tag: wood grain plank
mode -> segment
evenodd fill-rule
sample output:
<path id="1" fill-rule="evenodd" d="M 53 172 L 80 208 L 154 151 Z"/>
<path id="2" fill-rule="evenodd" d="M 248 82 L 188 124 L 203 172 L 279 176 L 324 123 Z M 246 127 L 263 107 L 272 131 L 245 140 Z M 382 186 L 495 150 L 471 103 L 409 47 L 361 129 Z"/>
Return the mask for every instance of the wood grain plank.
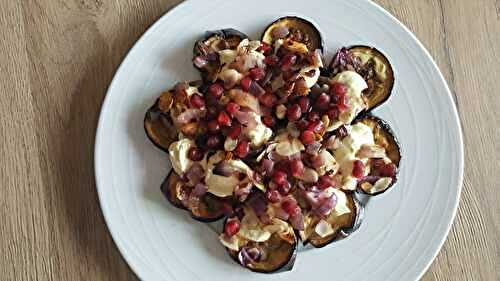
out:
<path id="1" fill-rule="evenodd" d="M 100 105 L 115 71 L 127 52 L 139 37 L 153 22 L 181 0 L 133 0 L 113 1 L 91 0 L 27 0 L 23 1 L 3 1 L 0 11 L 0 115 L 0 156 L 0 179 L 3 189 L 0 199 L 0 275 L 2 280 L 137 280 L 119 254 L 105 226 L 96 195 L 93 170 L 93 144 Z M 500 194 L 497 190 L 500 179 L 500 107 L 497 85 L 500 74 L 500 0 L 453 1 L 447 0 L 376 0 L 411 29 L 429 50 L 443 72 L 454 94 L 460 113 L 465 134 L 466 164 L 464 190 L 457 218 L 445 246 L 422 280 L 500 280 Z"/>

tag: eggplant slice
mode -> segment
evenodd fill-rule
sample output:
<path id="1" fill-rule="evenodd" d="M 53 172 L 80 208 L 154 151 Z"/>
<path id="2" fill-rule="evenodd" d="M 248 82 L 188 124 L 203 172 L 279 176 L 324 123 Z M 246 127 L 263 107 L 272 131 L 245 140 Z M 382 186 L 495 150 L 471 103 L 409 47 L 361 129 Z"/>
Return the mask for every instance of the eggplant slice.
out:
<path id="1" fill-rule="evenodd" d="M 172 92 L 169 91 L 164 93 L 146 113 L 144 121 L 144 127 L 147 135 L 151 142 L 160 149 L 168 153 L 168 149 L 171 143 L 173 143 L 177 138 L 178 134 L 176 129 L 169 114 L 170 107 L 172 106 L 173 101 Z"/>
<path id="2" fill-rule="evenodd" d="M 387 122 L 377 117 L 369 114 L 365 116 L 360 118 L 355 122 L 360 122 L 370 127 L 373 133 L 374 137 L 375 144 L 376 144 L 384 148 L 387 156 L 396 167 L 396 173 L 392 178 L 392 182 L 388 187 L 381 191 L 373 193 L 374 192 L 367 192 L 362 188 L 358 188 L 362 191 L 370 195 L 377 195 L 383 193 L 388 190 L 396 183 L 400 165 L 401 157 L 401 148 L 399 142 L 390 126 L 389 126 Z"/>
<path id="3" fill-rule="evenodd" d="M 243 248 L 238 251 L 236 251 L 226 248 L 227 251 L 231 258 L 236 262 L 252 271 L 262 273 L 273 273 L 289 271 L 293 268 L 296 258 L 298 250 L 298 240 L 296 234 L 292 231 L 294 241 L 292 244 L 282 238 L 276 233 L 272 234 L 268 241 L 262 242 L 250 242 Z M 260 258 L 258 261 L 251 261 L 247 259 L 242 251 L 246 251 L 251 249 L 258 249 Z"/>
<path id="4" fill-rule="evenodd" d="M 302 43 L 307 46 L 309 51 L 319 50 L 324 51 L 324 45 L 321 33 L 315 25 L 309 21 L 295 16 L 286 16 L 288 17 L 283 17 L 270 24 L 265 30 L 262 36 L 261 40 L 268 44 L 273 45 L 276 40 L 288 38 L 294 41 Z"/>
<path id="5" fill-rule="evenodd" d="M 334 211 L 324 220 L 329 223 L 334 232 L 332 234 L 322 237 L 318 234 L 315 231 L 316 226 L 320 220 L 316 217 L 313 217 L 312 221 L 305 230 L 307 237 L 303 242 L 304 245 L 309 244 L 315 248 L 322 248 L 336 241 L 346 238 L 357 230 L 358 230 L 361 225 L 364 215 L 364 206 L 354 197 L 353 193 L 345 193 L 346 197 L 347 207 L 351 212 L 344 214 L 338 216 Z"/>
<path id="6" fill-rule="evenodd" d="M 193 61 L 194 67 L 198 69 L 204 81 L 214 83 L 221 68 L 221 65 L 219 60 L 218 51 L 226 49 L 236 49 L 240 42 L 249 37 L 236 29 L 221 29 L 223 30 L 207 31 L 203 37 L 195 43 Z"/>
<path id="7" fill-rule="evenodd" d="M 161 185 L 161 190 L 169 202 L 175 207 L 189 211 L 192 217 L 196 220 L 203 222 L 213 222 L 222 219 L 225 214 L 225 205 L 228 200 L 219 198 L 208 193 L 199 198 L 199 200 L 194 201 L 193 204 L 185 204 L 184 202 L 189 200 L 189 193 L 191 192 L 191 188 L 184 186 L 179 176 L 172 170 Z M 185 200 L 181 200 L 182 197 Z"/>
<path id="8" fill-rule="evenodd" d="M 367 112 L 372 110 L 387 101 L 391 96 L 395 80 L 393 68 L 385 55 L 374 47 L 359 45 L 340 49 L 334 57 L 329 65 L 328 73 L 331 78 L 337 74 L 345 70 L 355 70 L 367 81 L 368 87 L 363 93 L 364 99 L 367 105 Z"/>

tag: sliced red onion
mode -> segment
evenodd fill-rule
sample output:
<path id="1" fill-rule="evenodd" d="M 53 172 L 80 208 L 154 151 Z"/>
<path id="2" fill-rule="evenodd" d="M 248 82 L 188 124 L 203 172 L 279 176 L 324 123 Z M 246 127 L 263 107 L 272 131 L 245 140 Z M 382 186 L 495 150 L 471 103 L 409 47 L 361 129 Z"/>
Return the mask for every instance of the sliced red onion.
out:
<path id="1" fill-rule="evenodd" d="M 307 153 L 314 156 L 318 155 L 319 151 L 321 147 L 322 146 L 320 142 L 315 142 L 307 146 L 306 150 L 306 154 Z"/>
<path id="2" fill-rule="evenodd" d="M 274 162 L 266 158 L 264 158 L 261 163 L 261 166 L 263 170 L 265 176 L 266 175 L 271 175 L 273 171 L 274 163 Z"/>
<path id="3" fill-rule="evenodd" d="M 257 114 L 261 114 L 259 101 L 258 101 L 256 97 L 248 93 L 238 89 L 234 89 L 230 91 L 229 92 L 229 97 L 230 97 L 238 104 L 242 107 L 247 107 Z"/>
<path id="4" fill-rule="evenodd" d="M 183 125 L 188 123 L 195 119 L 198 119 L 204 116 L 205 112 L 205 111 L 199 109 L 195 109 L 191 108 L 192 109 L 187 109 L 187 110 L 183 112 L 175 118 L 176 123 L 180 125 Z"/>
<path id="5" fill-rule="evenodd" d="M 360 185 L 366 182 L 371 183 L 369 184 L 374 184 L 382 177 L 378 176 L 367 176 L 363 178 L 358 182 L 358 185 Z"/>
<path id="6" fill-rule="evenodd" d="M 323 218 L 329 215 L 333 209 L 334 209 L 337 202 L 337 198 L 334 193 L 331 197 L 324 199 L 318 207 L 312 210 L 317 214 L 317 215 Z"/>
<path id="7" fill-rule="evenodd" d="M 257 216 L 261 216 L 262 214 L 266 213 L 267 209 L 267 203 L 266 199 L 262 196 L 255 196 L 251 198 L 248 203 L 249 205 L 254 211 Z"/>
<path id="8" fill-rule="evenodd" d="M 200 197 L 206 194 L 208 190 L 208 188 L 205 184 L 199 183 L 198 183 L 192 191 L 190 195 Z"/>
<path id="9" fill-rule="evenodd" d="M 199 183 L 204 177 L 205 173 L 203 168 L 200 163 L 196 162 L 194 162 L 190 168 L 186 171 L 185 175 L 186 177 L 191 183 L 195 185 Z"/>
<path id="10" fill-rule="evenodd" d="M 259 216 L 258 217 L 261 222 L 266 225 L 268 225 L 272 223 L 272 220 L 268 213 L 264 213 Z"/>
<path id="11" fill-rule="evenodd" d="M 259 261 L 261 256 L 260 251 L 258 248 L 254 247 L 250 248 L 251 247 L 244 247 L 239 251 L 238 255 L 238 259 L 241 264 L 245 266 L 249 265 L 250 264 L 255 263 Z"/>
<path id="12" fill-rule="evenodd" d="M 290 32 L 287 26 L 283 25 L 282 25 L 275 27 L 271 32 L 271 36 L 276 40 L 278 39 L 285 38 Z"/>
<path id="13" fill-rule="evenodd" d="M 280 207 L 281 208 L 276 208 L 275 211 L 274 215 L 279 219 L 286 221 L 289 219 L 289 214 L 284 210 Z"/>
<path id="14" fill-rule="evenodd" d="M 293 154 L 289 156 L 288 155 L 288 160 L 292 161 L 293 160 L 300 160 L 302 159 L 301 154 L 300 152 Z"/>
<path id="15" fill-rule="evenodd" d="M 208 63 L 208 62 L 207 58 L 201 56 L 197 56 L 193 58 L 193 64 L 198 68 L 204 68 Z"/>
<path id="16" fill-rule="evenodd" d="M 257 97 L 258 97 L 266 93 L 266 92 L 260 85 L 260 84 L 255 81 L 252 81 L 250 85 L 249 92 L 251 94 Z"/>
<path id="17" fill-rule="evenodd" d="M 271 80 L 273 75 L 273 72 L 272 71 L 268 71 L 266 74 L 266 75 L 261 81 L 262 85 L 264 85 L 264 86 L 268 84 Z"/>
<path id="18" fill-rule="evenodd" d="M 250 112 L 240 111 L 238 111 L 233 114 L 234 116 L 238 121 L 240 123 L 246 126 L 246 127 L 255 128 L 257 124 L 254 117 L 253 116 Z"/>
<path id="19" fill-rule="evenodd" d="M 213 172 L 215 174 L 226 177 L 230 177 L 234 172 L 234 168 L 229 165 L 225 162 L 220 162 L 222 163 L 219 163 L 214 167 Z"/>
<path id="20" fill-rule="evenodd" d="M 290 217 L 289 220 L 290 223 L 294 229 L 300 230 L 304 230 L 304 218 L 302 212 L 299 212 L 299 213 L 295 215 Z"/>
<path id="21" fill-rule="evenodd" d="M 184 93 L 187 88 L 188 85 L 185 83 L 178 83 L 174 86 L 174 90 L 177 95 L 180 95 Z"/>
<path id="22" fill-rule="evenodd" d="M 245 201 L 250 193 L 252 188 L 252 184 L 250 182 L 249 184 L 243 185 L 239 185 L 235 188 L 234 193 L 234 194 L 238 199 L 241 202 Z"/>

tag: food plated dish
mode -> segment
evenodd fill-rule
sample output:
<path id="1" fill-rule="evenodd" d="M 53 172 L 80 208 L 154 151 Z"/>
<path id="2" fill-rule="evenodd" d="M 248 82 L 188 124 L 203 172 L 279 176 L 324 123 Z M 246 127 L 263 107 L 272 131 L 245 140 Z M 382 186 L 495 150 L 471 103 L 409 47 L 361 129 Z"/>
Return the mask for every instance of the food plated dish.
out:
<path id="1" fill-rule="evenodd" d="M 241 265 L 253 271 L 268 273 L 292 269 L 299 244 L 320 248 L 347 237 L 360 228 L 365 206 L 358 198 L 359 194 L 374 196 L 385 192 L 395 185 L 401 160 L 400 144 L 387 122 L 373 115 L 373 109 L 379 107 L 391 97 L 395 79 L 393 67 L 384 54 L 371 46 L 356 46 L 339 49 L 328 64 L 324 62 L 323 53 L 326 49 L 321 33 L 313 23 L 300 17 L 293 16 L 279 18 L 268 26 L 259 40 L 253 40 L 240 31 L 228 29 L 207 32 L 194 46 L 192 63 L 199 70 L 201 79 L 197 81 L 178 83 L 163 93 L 146 113 L 144 127 L 149 139 L 159 148 L 168 153 L 172 168 L 161 187 L 162 192 L 172 205 L 188 211 L 194 219 L 205 222 L 224 220 L 224 228 L 218 237 L 230 256 Z"/>

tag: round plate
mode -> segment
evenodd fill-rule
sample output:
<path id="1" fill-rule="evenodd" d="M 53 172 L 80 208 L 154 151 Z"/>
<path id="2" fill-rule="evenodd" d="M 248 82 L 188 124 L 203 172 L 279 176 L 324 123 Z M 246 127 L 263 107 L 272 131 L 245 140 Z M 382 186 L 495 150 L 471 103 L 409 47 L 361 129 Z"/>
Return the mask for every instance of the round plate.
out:
<path id="1" fill-rule="evenodd" d="M 119 69 L 109 89 L 101 113 L 96 139 L 95 160 L 96 178 L 101 207 L 110 231 L 123 256 L 142 280 L 306 280 L 313 275 L 316 281 L 330 280 L 334 275 L 343 280 L 417 280 L 425 272 L 444 242 L 456 212 L 462 185 L 463 167 L 463 144 L 459 119 L 448 86 L 433 60 L 418 40 L 397 20 L 377 5 L 367 1 L 322 0 L 310 1 L 297 0 L 253 1 L 194 0 L 184 2 L 164 16 L 146 32 L 130 52 Z M 302 16 L 317 24 L 323 34 L 330 57 L 335 50 L 343 45 L 372 45 L 385 53 L 393 64 L 397 80 L 392 98 L 374 113 L 390 122 L 403 147 L 403 162 L 399 182 L 392 190 L 371 200 L 367 207 L 365 220 L 360 230 L 350 238 L 321 249 L 300 252 L 293 271 L 280 274 L 265 275 L 250 272 L 233 263 L 210 228 L 189 218 L 188 214 L 170 206 L 160 192 L 160 185 L 170 168 L 167 155 L 153 146 L 146 137 L 142 125 L 144 113 L 160 93 L 178 81 L 199 79 L 191 63 L 192 47 L 196 39 L 207 30 L 233 27 L 257 39 L 264 27 L 275 19 L 287 15 Z"/>

